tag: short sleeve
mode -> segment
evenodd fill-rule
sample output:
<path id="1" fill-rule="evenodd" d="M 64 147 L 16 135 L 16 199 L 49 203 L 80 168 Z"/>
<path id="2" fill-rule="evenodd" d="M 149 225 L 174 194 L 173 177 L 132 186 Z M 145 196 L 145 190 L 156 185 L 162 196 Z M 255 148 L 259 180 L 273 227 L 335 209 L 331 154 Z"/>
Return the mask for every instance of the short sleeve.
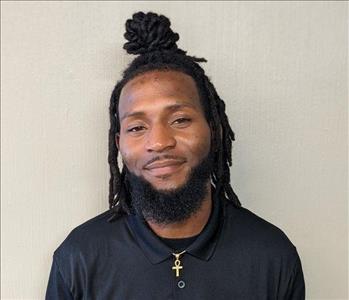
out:
<path id="1" fill-rule="evenodd" d="M 55 258 L 53 258 L 53 260 L 49 278 L 45 299 L 48 300 L 72 300 L 74 299 L 62 276 Z"/>
<path id="2" fill-rule="evenodd" d="M 290 300 L 304 300 L 305 298 L 305 284 L 304 279 L 301 262 L 299 256 L 297 252 L 295 252 L 295 261 L 290 278 L 287 290 L 285 299 Z"/>

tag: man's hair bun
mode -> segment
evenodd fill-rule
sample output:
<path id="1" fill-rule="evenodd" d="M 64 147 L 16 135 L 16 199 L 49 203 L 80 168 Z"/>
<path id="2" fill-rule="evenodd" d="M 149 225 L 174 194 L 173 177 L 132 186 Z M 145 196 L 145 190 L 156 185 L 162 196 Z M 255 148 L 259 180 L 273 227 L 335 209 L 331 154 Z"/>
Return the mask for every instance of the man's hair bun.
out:
<path id="1" fill-rule="evenodd" d="M 178 49 L 176 43 L 179 39 L 179 35 L 171 30 L 170 26 L 171 24 L 169 19 L 165 16 L 150 12 L 146 13 L 142 12 L 133 13 L 132 19 L 128 19 L 125 24 L 126 30 L 124 37 L 128 40 L 123 47 L 129 54 L 143 54 L 155 51 L 168 50 L 182 52 L 184 51 Z"/>

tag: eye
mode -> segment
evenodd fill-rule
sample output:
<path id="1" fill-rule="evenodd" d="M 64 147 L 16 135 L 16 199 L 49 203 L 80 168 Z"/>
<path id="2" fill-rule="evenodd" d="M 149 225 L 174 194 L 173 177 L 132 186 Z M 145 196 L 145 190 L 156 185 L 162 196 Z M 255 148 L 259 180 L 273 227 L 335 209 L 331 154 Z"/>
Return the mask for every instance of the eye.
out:
<path id="1" fill-rule="evenodd" d="M 173 123 L 180 124 L 187 123 L 191 121 L 191 119 L 187 118 L 186 118 L 182 117 L 184 118 L 179 118 L 174 121 Z"/>
<path id="2" fill-rule="evenodd" d="M 132 127 L 128 129 L 127 128 L 127 132 L 137 132 L 143 129 L 145 127 L 143 126 L 134 126 L 136 127 Z"/>

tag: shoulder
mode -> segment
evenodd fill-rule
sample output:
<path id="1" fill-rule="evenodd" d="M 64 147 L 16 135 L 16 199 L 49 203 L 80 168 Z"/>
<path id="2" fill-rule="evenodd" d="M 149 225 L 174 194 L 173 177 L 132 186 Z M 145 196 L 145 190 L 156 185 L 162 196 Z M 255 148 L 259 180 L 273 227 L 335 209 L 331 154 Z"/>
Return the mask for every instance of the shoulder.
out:
<path id="1" fill-rule="evenodd" d="M 133 244 L 126 222 L 127 216 L 122 216 L 111 222 L 108 221 L 112 215 L 112 211 L 108 210 L 83 223 L 72 230 L 54 252 L 53 257 L 54 263 L 57 269 L 68 286 L 80 291 L 85 287 L 88 274 L 92 274 L 96 273 L 99 267 L 103 268 L 114 263 L 119 265 L 127 254 L 131 251 L 130 249 Z"/>
<path id="2" fill-rule="evenodd" d="M 235 240 L 240 242 L 238 243 L 248 249 L 252 249 L 273 255 L 285 255 L 295 257 L 297 256 L 296 248 L 283 230 L 246 208 L 242 207 L 236 208 L 233 204 L 226 202 L 225 207 L 226 207 L 225 212 L 226 228 L 231 236 L 234 236 Z"/>
<path id="3" fill-rule="evenodd" d="M 112 214 L 111 210 L 108 210 L 88 220 L 71 230 L 71 231 L 55 251 L 54 256 L 58 257 L 77 256 L 95 249 L 99 247 L 99 245 L 107 246 L 107 244 L 113 242 L 112 239 L 115 238 L 122 237 L 122 232 L 124 229 L 124 216 L 112 222 L 108 221 Z"/>
<path id="4" fill-rule="evenodd" d="M 225 249 L 225 257 L 228 256 L 232 257 L 233 262 L 238 264 L 241 268 L 253 270 L 253 274 L 260 274 L 260 278 L 267 278 L 269 283 L 274 282 L 278 290 L 278 299 L 304 299 L 305 287 L 301 261 L 296 247 L 290 240 L 285 232 L 281 229 L 248 209 L 242 207 L 236 208 L 233 204 L 226 202 L 225 207 L 225 216 L 224 221 L 225 227 L 223 248 Z"/>

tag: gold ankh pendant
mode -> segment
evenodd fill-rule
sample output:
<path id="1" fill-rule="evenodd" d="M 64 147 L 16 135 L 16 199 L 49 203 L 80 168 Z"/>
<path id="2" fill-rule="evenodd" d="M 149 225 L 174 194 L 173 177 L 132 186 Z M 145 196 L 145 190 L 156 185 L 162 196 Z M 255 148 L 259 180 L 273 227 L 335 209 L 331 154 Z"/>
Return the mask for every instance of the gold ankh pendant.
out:
<path id="1" fill-rule="evenodd" d="M 181 266 L 181 262 L 179 258 L 181 254 L 183 254 L 185 251 L 182 252 L 177 254 L 175 253 L 172 254 L 175 256 L 174 266 L 172 268 L 176 273 L 176 277 L 179 277 L 180 276 L 179 271 L 183 269 L 183 266 Z"/>

